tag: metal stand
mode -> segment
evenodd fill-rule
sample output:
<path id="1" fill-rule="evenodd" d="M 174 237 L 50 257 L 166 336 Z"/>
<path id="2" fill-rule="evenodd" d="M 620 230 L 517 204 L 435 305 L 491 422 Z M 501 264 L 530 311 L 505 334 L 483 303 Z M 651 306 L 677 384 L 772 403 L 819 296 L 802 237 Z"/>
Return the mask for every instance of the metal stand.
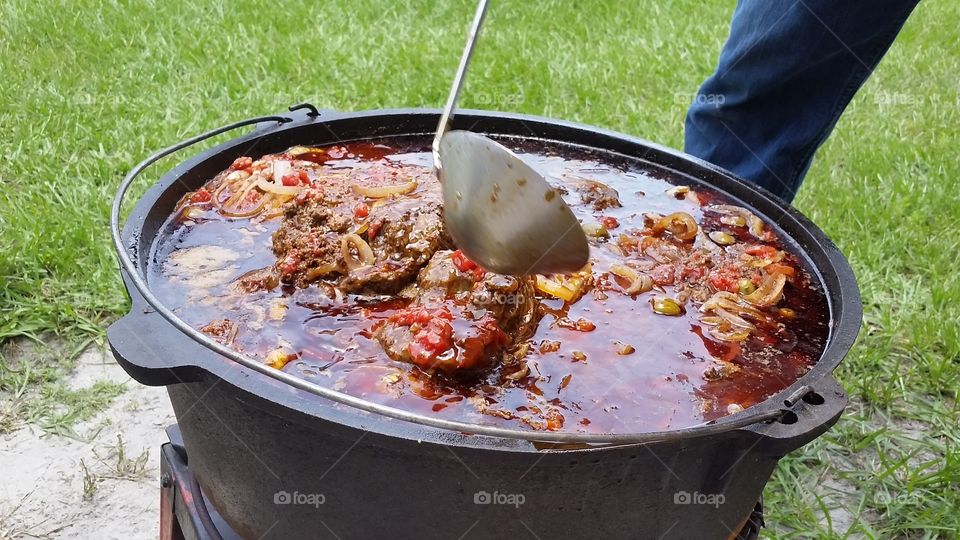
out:
<path id="1" fill-rule="evenodd" d="M 160 470 L 161 474 L 160 527 L 160 540 L 241 540 L 240 536 L 233 531 L 220 515 L 207 501 L 195 477 L 189 468 L 187 456 L 178 425 L 172 425 L 165 430 L 170 441 L 161 446 Z"/>

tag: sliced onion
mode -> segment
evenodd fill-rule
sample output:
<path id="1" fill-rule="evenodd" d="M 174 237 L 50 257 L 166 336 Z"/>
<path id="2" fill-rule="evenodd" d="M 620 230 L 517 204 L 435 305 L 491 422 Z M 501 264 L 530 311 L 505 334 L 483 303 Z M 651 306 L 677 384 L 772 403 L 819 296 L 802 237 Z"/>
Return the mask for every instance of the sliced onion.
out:
<path id="1" fill-rule="evenodd" d="M 732 205 L 715 205 L 709 207 L 709 209 L 722 214 L 731 215 L 738 215 L 743 217 L 749 226 L 749 230 L 753 236 L 759 239 L 763 237 L 764 233 L 764 225 L 762 220 L 750 211 L 744 208 Z"/>
<path id="2" fill-rule="evenodd" d="M 586 223 L 581 226 L 587 236 L 597 238 L 609 238 L 610 235 L 608 230 L 602 225 L 598 223 Z"/>
<path id="3" fill-rule="evenodd" d="M 575 295 L 574 291 L 569 289 L 559 282 L 542 275 L 536 275 L 535 280 L 535 285 L 538 290 L 544 293 L 561 299 L 567 302 L 573 301 Z"/>
<path id="4" fill-rule="evenodd" d="M 708 328 L 707 332 L 711 336 L 722 341 L 733 341 L 742 342 L 749 338 L 750 332 L 742 329 L 724 328 L 720 326 Z"/>
<path id="5" fill-rule="evenodd" d="M 305 281 L 312 281 L 319 278 L 340 270 L 340 266 L 339 263 L 328 263 L 309 270 L 304 274 Z"/>
<path id="6" fill-rule="evenodd" d="M 747 221 L 743 216 L 737 215 L 722 215 L 719 221 L 723 224 L 738 227 L 746 227 Z"/>
<path id="7" fill-rule="evenodd" d="M 374 254 L 368 243 L 356 234 L 346 234 L 341 239 L 341 253 L 345 264 L 348 270 L 354 270 L 361 267 L 372 265 L 375 260 Z M 358 258 L 354 257 L 350 249 L 351 244 L 355 247 L 358 253 Z"/>
<path id="8" fill-rule="evenodd" d="M 697 235 L 697 239 L 695 243 L 695 247 L 703 248 L 704 250 L 712 252 L 716 252 L 723 251 L 723 248 L 715 243 L 701 230 Z"/>
<path id="9" fill-rule="evenodd" d="M 247 178 L 241 188 L 232 194 L 220 206 L 225 207 L 233 205 L 237 203 L 245 197 L 256 185 L 256 177 L 251 176 Z"/>
<path id="10" fill-rule="evenodd" d="M 353 184 L 351 187 L 355 193 L 368 198 L 380 199 L 395 195 L 400 195 L 409 193 L 416 189 L 417 185 L 417 180 L 412 180 L 408 183 L 386 186 L 369 187 Z"/>
<path id="11" fill-rule="evenodd" d="M 289 161 L 283 160 L 278 160 L 273 162 L 273 169 L 272 173 L 273 183 L 277 185 L 282 185 L 282 178 L 292 171 L 292 165 Z"/>
<path id="12" fill-rule="evenodd" d="M 618 245 L 614 243 L 604 243 L 605 248 L 610 251 L 616 255 L 622 257 L 624 257 L 626 254 L 622 248 Z"/>
<path id="13" fill-rule="evenodd" d="M 711 316 L 703 316 L 698 320 L 703 324 L 713 326 L 720 325 L 723 321 L 723 319 L 717 316 Z"/>
<path id="14" fill-rule="evenodd" d="M 754 325 L 741 317 L 723 309 L 724 308 L 717 307 L 712 311 L 718 316 L 733 326 L 750 331 L 757 329 Z"/>
<path id="15" fill-rule="evenodd" d="M 542 292 L 563 300 L 569 303 L 576 302 L 582 295 L 583 281 L 578 279 L 566 278 L 564 276 L 556 275 L 549 277 L 537 275 L 535 282 L 536 288 Z"/>
<path id="16" fill-rule="evenodd" d="M 741 255 L 741 259 L 745 261 L 745 265 L 752 268 L 764 268 L 773 263 L 778 263 L 784 259 L 785 253 L 780 250 L 776 250 L 772 257 L 768 258 L 753 256 L 746 254 Z"/>
<path id="17" fill-rule="evenodd" d="M 519 380 L 525 377 L 529 374 L 530 370 L 528 365 L 524 362 L 518 370 L 505 376 L 506 379 L 511 380 Z"/>
<path id="18" fill-rule="evenodd" d="M 260 200 L 252 209 L 246 210 L 231 210 L 226 208 L 225 206 L 220 208 L 221 215 L 231 218 L 245 218 L 254 216 L 260 213 L 264 208 L 266 204 L 272 197 L 269 195 L 264 195 Z"/>
<path id="19" fill-rule="evenodd" d="M 315 147 L 299 146 L 299 145 L 289 149 L 286 153 L 294 157 L 305 154 L 311 154 L 324 152 L 324 148 Z"/>
<path id="20" fill-rule="evenodd" d="M 293 196 L 299 193 L 305 186 L 285 186 L 278 182 L 271 182 L 265 178 L 260 178 L 255 185 L 262 191 L 284 196 Z"/>
<path id="21" fill-rule="evenodd" d="M 652 278 L 648 275 L 639 272 L 631 267 L 624 265 L 614 265 L 610 268 L 610 272 L 614 274 L 630 281 L 630 285 L 624 289 L 624 293 L 630 295 L 648 291 L 652 289 L 654 284 Z"/>
<path id="22" fill-rule="evenodd" d="M 774 274 L 768 274 L 758 288 L 752 293 L 743 297 L 749 303 L 759 307 L 769 307 L 779 302 L 782 297 L 784 286 L 786 282 L 786 275 L 779 273 Z"/>
<path id="23" fill-rule="evenodd" d="M 297 357 L 296 353 L 284 347 L 280 347 L 273 350 L 267 355 L 264 363 L 275 369 L 282 370 L 284 366 Z"/>
<path id="24" fill-rule="evenodd" d="M 764 223 L 760 218 L 755 215 L 751 214 L 751 218 L 749 220 L 750 227 L 749 229 L 753 236 L 759 239 L 763 237 L 764 233 Z"/>
<path id="25" fill-rule="evenodd" d="M 726 291 L 718 291 L 699 307 L 701 312 L 708 312 L 716 309 L 721 308 L 741 316 L 746 315 L 756 320 L 762 320 L 766 319 L 763 313 L 748 304 L 745 304 L 736 294 Z"/>
<path id="26" fill-rule="evenodd" d="M 732 293 L 725 291 L 719 291 L 715 293 L 707 300 L 701 305 L 700 310 L 701 312 L 705 312 L 709 311 L 718 306 L 721 299 L 727 298 L 731 298 L 735 301 L 737 296 Z"/>
<path id="27" fill-rule="evenodd" d="M 684 212 L 675 212 L 660 219 L 653 227 L 654 234 L 660 234 L 665 231 L 669 231 L 676 238 L 683 241 L 691 240 L 695 238 L 699 229 L 697 224 L 693 217 Z"/>

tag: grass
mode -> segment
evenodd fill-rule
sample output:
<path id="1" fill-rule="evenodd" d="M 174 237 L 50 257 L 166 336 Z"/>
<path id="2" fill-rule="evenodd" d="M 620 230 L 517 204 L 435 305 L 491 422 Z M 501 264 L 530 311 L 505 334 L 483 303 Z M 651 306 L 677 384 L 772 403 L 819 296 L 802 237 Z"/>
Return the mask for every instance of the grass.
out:
<path id="1" fill-rule="evenodd" d="M 472 8 L 469 2 L 182 2 L 4 1 L 0 8 L 0 260 L 0 339 L 60 337 L 70 343 L 101 337 L 104 325 L 127 309 L 107 234 L 107 209 L 121 175 L 150 151 L 227 121 L 281 110 L 306 99 L 321 107 L 348 110 L 441 105 Z M 892 49 L 821 151 L 795 204 L 834 238 L 857 272 L 865 303 L 865 321 L 858 344 L 837 373 L 852 399 L 848 414 L 825 436 L 785 460 L 767 490 L 768 538 L 955 537 L 960 529 L 960 431 L 956 389 L 960 386 L 960 274 L 956 270 L 960 241 L 955 228 L 960 219 L 960 166 L 954 156 L 960 144 L 960 91 L 955 74 L 960 70 L 960 5 L 950 0 L 923 1 Z M 685 106 L 716 60 L 733 4 L 680 0 L 663 4 L 598 2 L 495 3 L 479 46 L 461 105 L 468 107 L 513 110 L 590 123 L 680 147 Z M 70 366 L 50 359 L 38 361 L 47 374 L 27 381 L 0 362 L 0 390 L 8 397 L 33 386 L 56 385 Z"/>
<path id="2" fill-rule="evenodd" d="M 101 482 L 105 480 L 121 480 L 136 481 L 149 477 L 150 473 L 147 467 L 151 449 L 145 447 L 142 452 L 133 458 L 127 453 L 126 444 L 118 432 L 116 444 L 111 447 L 105 455 L 101 456 L 95 451 L 98 464 L 88 467 L 84 460 L 80 460 L 83 500 L 90 501 L 94 498 Z"/>
<path id="3" fill-rule="evenodd" d="M 123 384 L 107 381 L 98 381 L 87 387 L 75 388 L 68 384 L 69 375 L 74 368 L 79 354 L 92 340 L 64 340 L 52 339 L 48 343 L 38 342 L 13 341 L 0 346 L 0 395 L 4 398 L 0 404 L 0 434 L 15 430 L 25 422 L 33 423 L 47 432 L 81 438 L 72 428 L 77 423 L 91 418 L 110 404 L 123 390 Z"/>

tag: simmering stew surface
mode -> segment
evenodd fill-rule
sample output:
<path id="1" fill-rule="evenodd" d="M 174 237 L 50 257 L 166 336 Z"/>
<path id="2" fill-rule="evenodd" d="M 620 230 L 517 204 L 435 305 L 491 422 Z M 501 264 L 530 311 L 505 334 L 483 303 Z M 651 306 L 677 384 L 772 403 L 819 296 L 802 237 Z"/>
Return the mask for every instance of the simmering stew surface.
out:
<path id="1" fill-rule="evenodd" d="M 590 264 L 574 275 L 511 277 L 488 273 L 458 252 L 444 230 L 440 192 L 426 140 L 405 138 L 321 147 L 294 147 L 281 154 L 244 157 L 181 201 L 155 245 L 149 283 L 159 298 L 183 319 L 214 338 L 273 367 L 367 400 L 447 419 L 528 429 L 595 433 L 636 432 L 682 428 L 742 410 L 785 388 L 809 370 L 822 353 L 828 331 L 826 300 L 804 265 L 767 223 L 713 192 L 688 186 L 660 170 L 565 146 L 502 141 L 547 178 L 580 219 L 591 244 Z"/>

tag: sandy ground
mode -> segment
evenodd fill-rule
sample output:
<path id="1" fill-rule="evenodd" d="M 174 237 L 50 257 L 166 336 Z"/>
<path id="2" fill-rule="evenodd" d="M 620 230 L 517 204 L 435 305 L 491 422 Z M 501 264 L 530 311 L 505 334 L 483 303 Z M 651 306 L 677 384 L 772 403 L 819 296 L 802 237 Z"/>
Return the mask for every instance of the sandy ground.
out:
<path id="1" fill-rule="evenodd" d="M 106 351 L 90 350 L 83 354 L 70 384 L 82 389 L 100 380 L 123 382 L 127 389 L 111 406 L 92 419 L 76 426 L 75 430 L 82 440 L 47 435 L 34 426 L 25 426 L 0 438 L 0 539 L 25 538 L 145 539 L 157 537 L 159 513 L 159 447 L 166 439 L 163 429 L 175 421 L 165 390 L 143 386 L 130 379 Z M 126 460 L 120 460 L 117 455 L 118 433 L 122 438 Z M 96 489 L 89 489 L 89 482 L 96 478 Z"/>

